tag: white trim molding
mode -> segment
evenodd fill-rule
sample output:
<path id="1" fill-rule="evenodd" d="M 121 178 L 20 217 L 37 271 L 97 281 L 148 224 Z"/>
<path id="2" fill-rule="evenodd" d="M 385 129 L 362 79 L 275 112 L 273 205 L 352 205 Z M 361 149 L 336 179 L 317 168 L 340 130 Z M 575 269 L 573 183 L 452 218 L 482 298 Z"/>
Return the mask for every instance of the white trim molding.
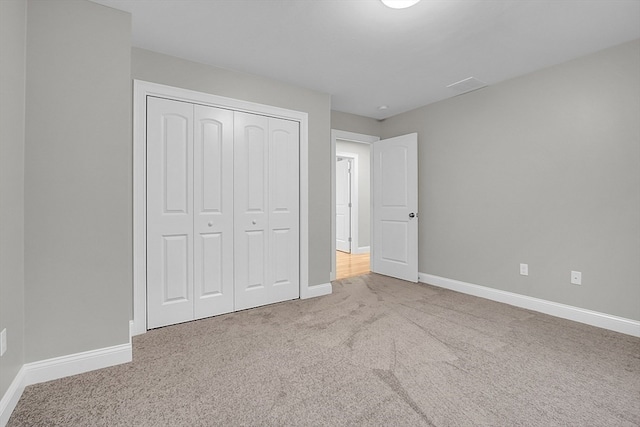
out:
<path id="1" fill-rule="evenodd" d="M 0 401 L 0 427 L 5 427 L 23 392 L 25 387 L 25 369 L 23 365 Z"/>
<path id="2" fill-rule="evenodd" d="M 326 283 L 322 284 L 309 286 L 305 288 L 302 288 L 300 298 L 305 299 L 328 295 L 332 293 L 332 287 L 331 283 Z M 303 289 L 305 293 L 302 293 Z"/>
<path id="3" fill-rule="evenodd" d="M 23 365 L 0 402 L 0 427 L 5 427 L 26 386 L 53 380 L 125 363 L 132 361 L 132 346 L 130 342 L 125 344 L 48 359 Z"/>
<path id="4" fill-rule="evenodd" d="M 355 254 L 359 254 L 370 253 L 370 246 L 366 246 L 362 247 L 357 247 L 355 250 L 351 251 Z"/>
<path id="5" fill-rule="evenodd" d="M 25 385 L 35 384 L 108 367 L 130 362 L 132 361 L 132 345 L 129 343 L 120 345 L 63 356 L 26 364 L 24 365 L 25 375 Z"/>
<path id="6" fill-rule="evenodd" d="M 640 337 L 640 322 L 633 320 L 559 303 L 501 290 L 424 273 L 419 273 L 419 282 L 463 293 L 527 309 L 554 316 L 634 336 Z"/>

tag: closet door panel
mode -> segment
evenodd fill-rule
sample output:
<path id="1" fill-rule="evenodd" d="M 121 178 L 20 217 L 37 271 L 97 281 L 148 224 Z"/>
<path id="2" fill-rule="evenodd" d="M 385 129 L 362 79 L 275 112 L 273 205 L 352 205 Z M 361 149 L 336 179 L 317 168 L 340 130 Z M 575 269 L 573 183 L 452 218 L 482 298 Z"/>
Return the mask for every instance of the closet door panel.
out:
<path id="1" fill-rule="evenodd" d="M 162 279 L 162 300 L 163 304 L 189 301 L 190 292 L 189 285 L 190 240 L 188 235 L 184 234 L 182 235 L 163 235 L 162 262 L 164 269 L 161 275 Z"/>
<path id="2" fill-rule="evenodd" d="M 297 122 L 280 119 L 269 118 L 269 195 L 270 205 L 269 218 L 270 240 L 269 281 L 271 302 L 277 302 L 299 297 L 299 126 Z"/>
<path id="3" fill-rule="evenodd" d="M 256 116 L 256 123 L 248 125 L 244 127 L 244 138 L 242 138 L 241 149 L 239 161 L 247 173 L 243 173 L 245 180 L 241 180 L 242 193 L 246 195 L 246 201 L 245 212 L 266 214 L 265 195 L 267 183 L 266 176 L 266 144 L 267 132 L 264 117 Z"/>
<path id="4" fill-rule="evenodd" d="M 194 234 L 195 238 L 194 251 L 194 295 L 195 299 L 194 318 L 198 319 L 233 311 L 233 283 L 234 279 L 233 264 L 233 223 L 234 219 L 233 194 L 233 112 L 225 109 L 195 105 L 194 136 Z"/>
<path id="5" fill-rule="evenodd" d="M 223 261 L 224 257 L 223 247 L 224 247 L 223 233 L 217 232 L 211 233 L 199 233 L 198 238 L 201 246 L 195 250 L 196 254 L 196 286 L 195 290 L 197 298 L 202 302 L 207 299 L 214 298 L 221 298 L 225 290 L 223 277 L 224 265 Z M 208 313 L 201 313 L 200 317 L 206 316 Z"/>
<path id="6" fill-rule="evenodd" d="M 268 117 L 236 112 L 234 116 L 234 173 L 235 225 L 234 246 L 235 292 L 235 309 L 240 310 L 269 303 L 267 288 L 269 236 L 268 195 L 265 191 L 268 187 Z"/>
<path id="7" fill-rule="evenodd" d="M 244 284 L 245 290 L 255 290 L 259 289 L 264 290 L 265 284 L 265 262 L 266 258 L 265 249 L 265 233 L 261 230 L 245 231 L 246 253 L 244 257 L 240 259 L 240 263 L 246 266 L 246 283 Z"/>
<path id="8" fill-rule="evenodd" d="M 177 101 L 149 97 L 147 107 L 147 287 L 148 329 L 291 299 L 299 298 L 299 126 L 297 122 Z"/>
<path id="9" fill-rule="evenodd" d="M 149 97 L 147 113 L 147 272 L 148 328 L 153 328 L 170 324 L 191 320 L 193 316 L 193 181 L 191 172 L 192 166 L 193 126 L 193 105 L 185 103 L 158 98 Z"/>

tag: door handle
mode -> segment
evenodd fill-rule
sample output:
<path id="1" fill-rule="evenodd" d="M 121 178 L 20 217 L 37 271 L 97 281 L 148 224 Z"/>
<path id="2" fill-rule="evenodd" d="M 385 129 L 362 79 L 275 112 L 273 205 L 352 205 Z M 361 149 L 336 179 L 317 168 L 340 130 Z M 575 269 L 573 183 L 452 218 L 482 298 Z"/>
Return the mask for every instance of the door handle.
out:
<path id="1" fill-rule="evenodd" d="M 209 227 L 212 227 L 213 225 L 213 221 L 209 221 L 208 224 Z"/>
<path id="2" fill-rule="evenodd" d="M 416 217 L 416 214 L 412 212 L 413 213 L 409 213 L 409 218 L 413 218 Z"/>

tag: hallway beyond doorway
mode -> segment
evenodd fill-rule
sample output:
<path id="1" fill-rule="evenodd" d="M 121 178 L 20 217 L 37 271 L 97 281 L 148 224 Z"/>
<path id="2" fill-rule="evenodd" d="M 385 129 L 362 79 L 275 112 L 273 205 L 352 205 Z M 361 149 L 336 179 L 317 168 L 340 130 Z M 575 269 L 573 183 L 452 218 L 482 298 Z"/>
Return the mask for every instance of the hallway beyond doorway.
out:
<path id="1" fill-rule="evenodd" d="M 340 251 L 336 251 L 336 280 L 344 279 L 344 278 L 367 274 L 370 272 L 370 253 L 356 254 L 351 254 Z"/>

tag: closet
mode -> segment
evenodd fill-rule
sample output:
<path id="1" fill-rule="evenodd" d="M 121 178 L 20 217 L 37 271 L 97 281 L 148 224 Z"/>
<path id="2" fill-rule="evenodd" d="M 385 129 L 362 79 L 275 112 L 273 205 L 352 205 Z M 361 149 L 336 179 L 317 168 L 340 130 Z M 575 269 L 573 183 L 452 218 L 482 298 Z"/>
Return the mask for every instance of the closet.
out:
<path id="1" fill-rule="evenodd" d="M 147 97 L 146 161 L 147 327 L 153 328 L 297 298 L 299 298 L 299 122 L 156 97 Z"/>

